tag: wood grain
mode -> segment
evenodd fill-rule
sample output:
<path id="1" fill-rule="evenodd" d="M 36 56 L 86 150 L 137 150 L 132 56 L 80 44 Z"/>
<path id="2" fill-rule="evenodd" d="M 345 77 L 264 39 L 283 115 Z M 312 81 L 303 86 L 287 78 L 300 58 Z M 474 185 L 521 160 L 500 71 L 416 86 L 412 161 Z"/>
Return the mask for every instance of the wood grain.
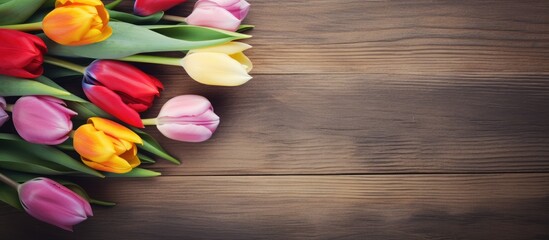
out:
<path id="1" fill-rule="evenodd" d="M 181 167 L 160 163 L 152 167 L 170 175 L 299 174 L 390 173 L 529 172 L 547 172 L 549 168 L 549 75 L 517 74 L 472 74 L 464 75 L 333 74 L 329 75 L 261 75 L 240 88 L 205 88 L 184 77 L 164 76 L 166 88 L 160 103 L 184 91 L 203 95 L 211 99 L 222 122 L 213 138 L 209 142 L 198 144 L 187 144 L 169 140 L 157 135 L 165 147 L 184 161 Z M 162 104 L 156 104 L 150 112 L 153 116 Z M 150 129 L 150 133 L 158 133 L 156 129 Z"/>
<path id="2" fill-rule="evenodd" d="M 253 6 L 246 23 L 258 26 L 250 32 L 255 37 L 244 41 L 255 46 L 245 53 L 254 61 L 253 80 L 237 89 L 199 85 L 185 75 L 182 68 L 136 64 L 164 81 L 166 90 L 144 117 L 154 117 L 169 98 L 182 94 L 200 94 L 210 99 L 223 121 L 211 141 L 199 144 L 182 143 L 163 138 L 154 128 L 147 128 L 170 152 L 183 160 L 181 167 L 159 162 L 149 168 L 163 172 L 164 176 L 152 179 L 77 180 L 97 198 L 119 202 L 115 208 L 94 208 L 95 216 L 76 227 L 76 233 L 68 233 L 39 222 L 4 205 L 0 205 L 0 239 L 463 239 L 549 239 L 549 37 L 549 2 L 540 0 L 512 1 L 435 1 L 427 0 L 405 1 L 327 0 L 289 1 L 249 0 Z M 184 17 L 191 11 L 193 0 L 170 12 Z M 129 10 L 134 1 L 124 1 L 122 9 Z"/>
<path id="3" fill-rule="evenodd" d="M 109 209 L 96 208 L 94 216 L 76 228 L 74 233 L 58 231 L 25 215 L 6 208 L 0 211 L 2 235 L 15 239 L 112 239 L 114 235 L 118 239 L 344 239 L 544 239 L 549 238 L 549 230 L 545 228 L 548 220 L 549 174 L 502 174 L 466 175 L 391 175 L 369 176 L 331 176 L 211 177 L 165 177 L 147 180 L 111 180 L 93 184 L 92 192 L 97 196 L 119 202 L 119 206 Z"/>
<path id="4" fill-rule="evenodd" d="M 254 74 L 325 73 L 427 73 L 516 72 L 548 72 L 549 52 L 549 4 L 545 1 L 432 1 L 428 0 L 412 1 L 319 0 L 284 2 L 262 0 L 264 1 L 252 1 L 253 7 L 246 22 L 259 26 L 250 33 L 255 37 L 245 41 L 255 47 L 248 51 L 255 65 Z M 176 13 L 185 15 L 190 9 L 181 7 Z M 176 74 L 178 70 L 170 69 L 169 74 Z"/>

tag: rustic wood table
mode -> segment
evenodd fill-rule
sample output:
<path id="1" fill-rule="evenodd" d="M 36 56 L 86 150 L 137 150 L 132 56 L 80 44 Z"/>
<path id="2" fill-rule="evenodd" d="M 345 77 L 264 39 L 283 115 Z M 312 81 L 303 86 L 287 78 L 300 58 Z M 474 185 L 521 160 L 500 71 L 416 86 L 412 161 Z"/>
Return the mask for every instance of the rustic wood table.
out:
<path id="1" fill-rule="evenodd" d="M 76 227 L 74 233 L 66 232 L 37 221 L 5 205 L 0 205 L 0 239 L 374 239 L 549 239 L 549 1 L 397 1 L 331 0 L 289 1 L 250 0 L 252 9 L 246 22 L 258 27 L 249 33 L 255 37 L 245 41 L 255 47 L 246 53 L 255 64 L 252 81 L 238 88 L 204 86 L 192 81 L 180 68 L 140 65 L 163 80 L 166 90 L 147 115 L 154 116 L 165 101 L 179 94 L 201 94 L 211 99 L 222 122 L 214 137 L 204 144 L 187 144 L 164 139 L 155 128 L 147 128 L 169 151 L 183 160 L 181 167 L 161 161 L 150 168 L 163 172 L 161 177 L 149 179 L 112 179 L 97 181 L 79 181 L 97 198 L 119 202 L 114 208 L 94 207 L 95 216 Z M 171 11 L 186 16 L 193 4 Z"/>

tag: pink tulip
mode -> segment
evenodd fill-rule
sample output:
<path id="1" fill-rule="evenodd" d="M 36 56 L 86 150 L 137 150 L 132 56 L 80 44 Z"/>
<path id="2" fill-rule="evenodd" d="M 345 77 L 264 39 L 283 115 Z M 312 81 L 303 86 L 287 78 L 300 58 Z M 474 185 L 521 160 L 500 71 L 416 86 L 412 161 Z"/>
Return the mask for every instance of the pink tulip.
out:
<path id="1" fill-rule="evenodd" d="M 5 109 L 7 105 L 5 99 L 2 97 L 0 97 L 0 128 L 9 118 L 8 114 L 5 111 Z"/>
<path id="2" fill-rule="evenodd" d="M 186 18 L 186 22 L 191 25 L 203 26 L 217 28 L 232 31 L 236 31 L 242 21 L 246 16 L 251 5 L 245 0 L 198 0 L 192 13 Z"/>
<path id="3" fill-rule="evenodd" d="M 220 120 L 218 116 L 213 112 L 213 108 L 210 102 L 204 97 L 196 95 L 181 95 L 171 99 L 163 105 L 156 120 L 157 127 L 163 135 L 171 139 L 188 142 L 201 142 L 210 138 L 219 124 Z"/>
<path id="4" fill-rule="evenodd" d="M 187 0 L 136 0 L 134 4 L 134 11 L 137 15 L 146 16 L 151 15 L 158 12 L 167 10 L 173 7 L 186 1 Z"/>
<path id="5" fill-rule="evenodd" d="M 82 197 L 60 184 L 50 179 L 44 178 L 35 178 L 24 183 L 18 186 L 18 191 L 21 204 L 27 213 L 39 220 L 43 221 L 69 231 L 72 231 L 73 226 L 87 219 L 88 216 L 93 216 L 92 210 L 90 204 Z"/>
<path id="6" fill-rule="evenodd" d="M 29 142 L 41 144 L 55 145 L 63 142 L 68 138 L 73 125 L 70 119 L 78 113 L 66 108 L 65 103 L 61 100 L 53 97 L 43 96 L 26 96 L 18 99 L 14 105 L 13 110 L 13 120 L 15 128 L 21 137 Z"/>

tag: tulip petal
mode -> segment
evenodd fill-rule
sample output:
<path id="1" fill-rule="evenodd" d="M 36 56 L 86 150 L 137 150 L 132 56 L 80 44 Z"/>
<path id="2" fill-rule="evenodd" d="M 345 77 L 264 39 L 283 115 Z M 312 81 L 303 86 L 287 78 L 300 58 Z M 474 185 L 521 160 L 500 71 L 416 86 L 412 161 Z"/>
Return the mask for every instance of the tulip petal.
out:
<path id="1" fill-rule="evenodd" d="M 74 134 L 74 140 L 73 145 L 75 149 L 80 155 L 92 160 L 96 162 L 103 162 L 107 161 L 112 158 L 115 153 L 113 144 L 110 139 L 105 133 L 101 131 L 97 131 L 92 124 L 84 124 L 77 129 Z"/>
<path id="2" fill-rule="evenodd" d="M 0 29 L 0 74 L 23 78 L 35 78 L 39 76 L 43 73 L 42 62 L 43 64 L 43 54 L 47 51 L 45 43 L 39 38 L 37 36 L 19 31 L 8 29 Z"/>
<path id="3" fill-rule="evenodd" d="M 82 39 L 83 37 L 91 27 L 93 19 L 93 15 L 89 14 L 90 11 L 95 11 L 95 8 L 91 6 L 66 6 L 64 7 L 56 8 L 49 13 L 43 20 L 43 29 L 45 34 L 51 39 L 60 44 L 69 45 Z"/>
<path id="4" fill-rule="evenodd" d="M 197 95 L 180 95 L 169 100 L 163 105 L 158 116 L 159 118 L 166 117 L 196 116 L 202 114 L 208 110 L 212 108 L 211 103 L 205 97 Z"/>
<path id="5" fill-rule="evenodd" d="M 236 86 L 244 84 L 252 78 L 240 63 L 227 55 L 220 53 L 201 52 L 197 53 L 189 54 L 181 60 L 182 65 L 189 75 L 195 80 L 203 84 L 223 86 Z"/>
<path id="6" fill-rule="evenodd" d="M 68 137 L 73 125 L 71 121 L 71 117 L 76 115 L 75 112 L 65 107 L 65 103 L 61 100 L 56 98 L 44 96 L 26 96 L 18 99 L 14 106 L 13 112 L 14 126 L 21 137 L 28 141 L 33 143 L 53 145 L 59 144 L 65 141 Z"/>
<path id="7" fill-rule="evenodd" d="M 229 56 L 239 62 L 245 69 L 248 73 L 252 70 L 253 66 L 252 62 L 251 61 L 246 55 L 241 52 L 239 52 L 231 55 Z"/>
<path id="8" fill-rule="evenodd" d="M 50 179 L 44 178 L 36 178 L 21 184 L 18 188 L 19 196 L 21 203 L 30 215 L 40 220 L 70 231 L 72 231 L 72 226 L 85 220 L 89 216 L 93 216 L 90 204 L 80 196 L 67 188 Z"/>
<path id="9" fill-rule="evenodd" d="M 101 1 L 83 1 L 65 1 L 56 3 L 56 8 L 48 13 L 44 18 L 42 24 L 43 31 L 49 38 L 58 43 L 63 45 L 76 46 L 89 44 L 102 41 L 112 35 L 112 29 L 107 25 L 109 20 L 109 15 Z"/>
<path id="10" fill-rule="evenodd" d="M 113 155 L 109 160 L 102 162 L 98 162 L 92 161 L 83 157 L 81 158 L 84 164 L 94 169 L 107 172 L 120 173 L 124 173 L 128 172 L 132 170 L 132 166 L 124 159 L 116 155 Z"/>
<path id="11" fill-rule="evenodd" d="M 110 114 L 116 117 L 122 121 L 136 127 L 144 128 L 143 124 L 138 113 L 133 109 L 124 104 L 120 96 L 116 94 L 107 88 L 102 86 L 83 83 L 83 89 L 85 94 L 88 98 L 91 101 L 100 108 Z"/>
<path id="12" fill-rule="evenodd" d="M 203 26 L 222 29 L 230 31 L 235 31 L 240 26 L 241 20 L 237 18 L 230 12 L 220 7 L 204 7 L 202 8 L 195 8 L 191 14 L 186 18 L 186 22 L 191 25 Z"/>
<path id="13" fill-rule="evenodd" d="M 210 138 L 213 134 L 211 130 L 203 126 L 197 125 L 188 124 L 184 125 L 178 124 L 163 124 L 161 125 L 157 125 L 158 130 L 165 136 L 171 139 L 180 141 L 193 142 L 201 142 L 206 140 Z"/>
<path id="14" fill-rule="evenodd" d="M 252 46 L 248 44 L 240 42 L 229 42 L 224 44 L 208 47 L 190 50 L 189 54 L 193 53 L 202 52 L 211 52 L 224 53 L 228 55 L 230 55 L 242 52 L 248 49 L 252 48 Z"/>
<path id="15" fill-rule="evenodd" d="M 186 1 L 187 0 L 136 0 L 134 6 L 134 11 L 137 15 L 146 16 L 153 14 L 158 12 L 167 10 L 173 7 Z"/>
<path id="16" fill-rule="evenodd" d="M 129 163 L 132 168 L 134 168 L 140 165 L 141 162 L 137 155 L 137 148 L 134 144 L 131 149 L 130 149 L 126 152 L 120 155 L 119 156 L 124 159 Z"/>
<path id="17" fill-rule="evenodd" d="M 122 125 L 110 120 L 102 118 L 97 117 L 93 117 L 88 119 L 88 123 L 92 123 L 96 130 L 102 131 L 107 134 L 115 138 L 122 139 L 130 142 L 142 144 L 143 142 L 141 138 L 135 133 Z"/>

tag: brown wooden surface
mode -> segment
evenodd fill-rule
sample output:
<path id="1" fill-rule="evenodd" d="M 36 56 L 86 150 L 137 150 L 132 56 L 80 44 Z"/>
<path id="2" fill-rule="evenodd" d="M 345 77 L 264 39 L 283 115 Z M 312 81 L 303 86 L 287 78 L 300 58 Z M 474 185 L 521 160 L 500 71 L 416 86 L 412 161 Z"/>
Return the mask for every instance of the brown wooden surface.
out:
<path id="1" fill-rule="evenodd" d="M 549 239 L 549 1 L 407 1 L 319 0 L 286 2 L 262 0 L 250 0 L 253 6 L 246 23 L 255 24 L 254 38 L 244 41 L 255 46 L 246 53 L 254 61 L 253 80 L 237 89 L 203 86 L 189 79 L 180 68 L 140 65 L 163 80 L 167 89 L 147 115 L 153 117 L 166 100 L 180 94 L 200 94 L 210 98 L 223 122 L 212 139 L 202 144 L 181 143 L 165 139 L 153 127 L 146 130 L 158 138 L 169 151 L 185 162 L 179 167 L 161 161 L 150 168 L 164 172 L 164 176 L 152 179 L 81 181 L 94 197 L 119 202 L 115 208 L 94 208 L 95 216 L 75 228 L 75 233 L 68 233 L 39 222 L 4 205 L 0 205 L 0 239 L 301 239 L 305 238 L 328 239 Z M 171 12 L 186 16 L 191 4 Z"/>

